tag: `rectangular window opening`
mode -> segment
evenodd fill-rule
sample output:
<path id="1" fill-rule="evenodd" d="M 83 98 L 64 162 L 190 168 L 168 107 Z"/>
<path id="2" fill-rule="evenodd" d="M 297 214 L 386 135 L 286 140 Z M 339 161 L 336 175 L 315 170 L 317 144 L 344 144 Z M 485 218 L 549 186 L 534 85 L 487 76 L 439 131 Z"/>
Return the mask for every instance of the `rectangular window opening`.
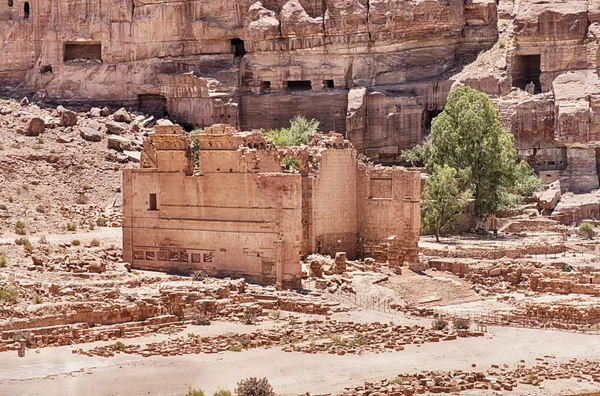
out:
<path id="1" fill-rule="evenodd" d="M 518 56 L 515 56 L 514 65 L 512 75 L 513 86 L 524 90 L 528 90 L 533 94 L 537 94 L 542 92 L 542 88 L 540 80 L 541 72 L 541 55 L 522 55 Z"/>
<path id="2" fill-rule="evenodd" d="M 331 89 L 335 88 L 334 80 L 325 80 L 324 82 L 324 86 L 327 88 Z"/>
<path id="3" fill-rule="evenodd" d="M 155 211 L 158 210 L 157 203 L 157 194 L 153 193 L 149 194 L 149 210 Z"/>
<path id="4" fill-rule="evenodd" d="M 101 43 L 66 43 L 64 49 L 64 62 L 80 62 L 95 61 L 102 62 L 102 52 Z"/>
<path id="5" fill-rule="evenodd" d="M 301 80 L 299 81 L 288 81 L 287 86 L 289 91 L 298 91 L 311 90 L 312 86 L 311 81 L 307 80 Z"/>
<path id="6" fill-rule="evenodd" d="M 213 261 L 213 257 L 212 253 L 207 253 L 203 255 L 203 262 L 211 262 Z"/>
<path id="7" fill-rule="evenodd" d="M 151 261 L 155 259 L 155 253 L 150 251 L 147 251 L 146 254 L 146 260 L 151 260 Z"/>

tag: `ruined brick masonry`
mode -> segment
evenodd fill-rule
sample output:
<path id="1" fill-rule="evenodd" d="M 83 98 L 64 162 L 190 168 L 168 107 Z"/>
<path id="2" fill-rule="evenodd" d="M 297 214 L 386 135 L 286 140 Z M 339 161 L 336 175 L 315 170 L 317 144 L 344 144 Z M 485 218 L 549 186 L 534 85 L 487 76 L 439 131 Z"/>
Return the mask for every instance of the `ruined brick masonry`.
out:
<path id="1" fill-rule="evenodd" d="M 402 168 L 365 165 L 357 160 L 356 150 L 338 134 L 311 135 L 309 146 L 281 150 L 274 147 L 257 132 L 237 132 L 231 126 L 215 125 L 197 136 L 200 148 L 199 167 L 195 168 L 189 137 L 177 126 L 156 126 L 156 133 L 145 142 L 140 169 L 124 170 L 124 214 L 123 219 L 124 259 L 136 268 L 181 272 L 199 270 L 215 276 L 243 276 L 256 282 L 275 284 L 280 287 L 295 288 L 300 287 L 301 273 L 300 257 L 312 253 L 333 254 L 344 251 L 351 258 L 364 255 L 398 266 L 417 262 L 420 218 L 420 173 Z M 299 164 L 299 173 L 281 169 L 283 156 L 294 156 Z"/>

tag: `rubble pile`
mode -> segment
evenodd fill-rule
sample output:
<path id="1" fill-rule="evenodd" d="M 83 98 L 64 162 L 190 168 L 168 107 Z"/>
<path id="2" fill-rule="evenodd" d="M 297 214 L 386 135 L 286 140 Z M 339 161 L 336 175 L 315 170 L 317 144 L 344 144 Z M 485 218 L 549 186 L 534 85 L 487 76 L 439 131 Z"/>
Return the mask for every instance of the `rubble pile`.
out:
<path id="1" fill-rule="evenodd" d="M 400 396 L 429 393 L 456 393 L 471 390 L 477 390 L 512 391 L 519 386 L 543 388 L 543 382 L 562 379 L 575 379 L 579 381 L 585 381 L 595 384 L 600 382 L 600 364 L 596 361 L 579 361 L 572 359 L 567 363 L 550 363 L 551 355 L 543 358 L 535 359 L 540 362 L 534 366 L 528 367 L 520 363 L 515 370 L 510 370 L 506 366 L 494 365 L 488 370 L 466 372 L 458 370 L 448 372 L 426 371 L 414 374 L 400 374 L 392 380 L 383 380 L 379 382 L 367 382 L 362 386 L 347 388 L 337 395 L 344 396 L 356 396 L 361 395 L 368 396 L 381 395 Z M 533 388 L 530 392 L 534 392 Z"/>
<path id="2" fill-rule="evenodd" d="M 285 352 L 324 353 L 341 355 L 350 354 L 359 354 L 371 352 L 378 353 L 404 350 L 404 345 L 455 340 L 459 337 L 469 337 L 484 336 L 481 332 L 462 330 L 455 332 L 451 330 L 438 331 L 426 329 L 420 326 L 399 326 L 377 323 L 363 324 L 352 322 L 313 320 L 298 323 L 292 320 L 282 327 L 269 330 L 256 330 L 247 334 L 239 334 L 229 333 L 206 337 L 190 334 L 186 337 L 171 338 L 164 341 L 142 345 L 133 345 L 127 346 L 111 345 L 94 348 L 88 351 L 78 350 L 74 353 L 90 356 L 99 356 L 110 357 L 117 353 L 139 354 L 145 357 L 160 355 L 165 356 L 205 353 L 214 353 L 262 347 L 282 347 Z"/>

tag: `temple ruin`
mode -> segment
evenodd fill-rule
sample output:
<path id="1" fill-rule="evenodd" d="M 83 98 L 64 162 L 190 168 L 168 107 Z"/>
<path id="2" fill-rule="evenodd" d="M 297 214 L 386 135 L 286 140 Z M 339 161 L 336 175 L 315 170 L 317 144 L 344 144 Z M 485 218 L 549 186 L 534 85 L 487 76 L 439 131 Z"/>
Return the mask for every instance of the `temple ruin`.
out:
<path id="1" fill-rule="evenodd" d="M 358 160 L 356 150 L 338 134 L 311 134 L 308 146 L 277 149 L 258 132 L 237 132 L 232 126 L 216 125 L 197 135 L 199 146 L 198 166 L 195 167 L 190 138 L 179 126 L 157 126 L 154 133 L 144 144 L 140 169 L 126 169 L 124 175 L 124 217 L 123 222 L 124 258 L 134 268 L 178 272 L 200 270 L 214 276 L 242 276 L 255 282 L 273 284 L 285 288 L 299 288 L 302 274 L 300 258 L 315 253 L 333 255 L 342 251 L 350 258 L 371 257 L 396 267 L 417 262 L 420 225 L 420 172 L 397 167 L 387 167 L 368 165 Z M 281 163 L 285 157 L 292 157 L 298 165 L 299 171 L 287 170 Z"/>

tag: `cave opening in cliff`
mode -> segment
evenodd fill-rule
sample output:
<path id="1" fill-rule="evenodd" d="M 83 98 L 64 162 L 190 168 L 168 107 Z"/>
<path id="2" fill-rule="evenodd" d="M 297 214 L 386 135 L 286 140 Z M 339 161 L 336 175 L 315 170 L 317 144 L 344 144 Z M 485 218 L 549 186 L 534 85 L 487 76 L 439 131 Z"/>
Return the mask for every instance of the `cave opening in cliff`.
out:
<path id="1" fill-rule="evenodd" d="M 335 88 L 335 85 L 334 80 L 325 80 L 324 82 L 324 86 L 327 88 L 331 89 Z"/>
<path id="2" fill-rule="evenodd" d="M 167 100 L 164 96 L 155 94 L 139 94 L 138 97 L 138 107 L 141 112 L 148 115 L 151 115 L 158 119 L 168 116 L 167 105 Z"/>
<path id="3" fill-rule="evenodd" d="M 442 111 L 437 109 L 429 110 L 426 109 L 423 113 L 422 126 L 423 126 L 422 135 L 422 139 L 425 140 L 425 138 L 429 135 L 431 131 L 432 123 L 433 119 L 439 115 Z"/>
<path id="4" fill-rule="evenodd" d="M 520 56 L 516 56 L 512 75 L 513 81 L 513 86 L 521 89 L 526 90 L 528 85 L 533 83 L 534 87 L 533 93 L 537 94 L 542 92 L 541 81 L 540 83 L 541 69 L 541 55 L 522 55 Z"/>
<path id="5" fill-rule="evenodd" d="M 242 57 L 247 54 L 245 47 L 244 41 L 238 38 L 235 38 L 231 40 L 231 44 L 234 50 L 235 57 Z"/>
<path id="6" fill-rule="evenodd" d="M 8 0 L 8 5 L 9 7 L 13 7 L 14 5 L 13 0 Z"/>
<path id="7" fill-rule="evenodd" d="M 298 91 L 311 90 L 312 86 L 311 81 L 307 80 L 299 80 L 295 81 L 288 81 L 287 84 L 287 89 L 291 91 Z"/>
<path id="8" fill-rule="evenodd" d="M 260 92 L 262 93 L 266 93 L 270 92 L 271 84 L 271 82 L 269 81 L 261 81 L 260 86 Z"/>
<path id="9" fill-rule="evenodd" d="M 24 5 L 24 18 L 27 19 L 29 18 L 30 14 L 30 6 L 29 2 L 25 2 Z"/>
<path id="10" fill-rule="evenodd" d="M 79 61 L 96 60 L 101 61 L 102 49 L 100 43 L 90 43 L 87 42 L 83 43 L 66 43 L 64 53 L 64 61 Z"/>

